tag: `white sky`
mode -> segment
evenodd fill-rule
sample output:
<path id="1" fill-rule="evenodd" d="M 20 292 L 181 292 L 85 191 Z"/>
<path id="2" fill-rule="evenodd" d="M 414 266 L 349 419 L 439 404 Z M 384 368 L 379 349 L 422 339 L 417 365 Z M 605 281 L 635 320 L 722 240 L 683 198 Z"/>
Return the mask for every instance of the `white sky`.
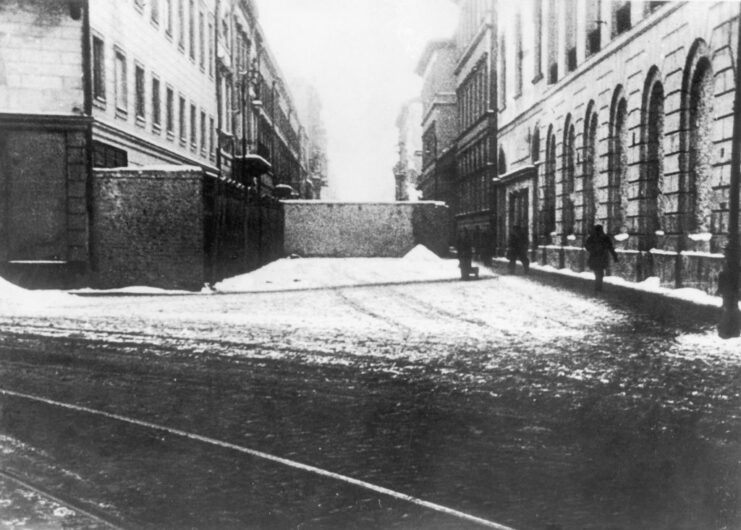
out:
<path id="1" fill-rule="evenodd" d="M 393 166 L 397 159 L 397 133 L 395 121 L 403 102 L 420 94 L 421 80 L 413 71 L 427 41 L 431 39 L 453 36 L 458 10 L 451 0 L 257 0 L 260 17 L 270 47 L 288 81 L 294 78 L 304 78 L 316 87 L 322 99 L 324 122 L 328 133 L 330 200 L 394 200 Z"/>

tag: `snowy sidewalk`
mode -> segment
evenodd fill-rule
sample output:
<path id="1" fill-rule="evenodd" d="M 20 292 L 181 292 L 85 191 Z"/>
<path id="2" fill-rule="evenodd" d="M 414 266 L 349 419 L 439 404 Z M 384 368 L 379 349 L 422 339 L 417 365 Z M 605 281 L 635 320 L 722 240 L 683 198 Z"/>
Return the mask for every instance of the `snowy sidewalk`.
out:
<path id="1" fill-rule="evenodd" d="M 641 282 L 631 282 L 615 276 L 605 276 L 604 281 L 604 295 L 609 296 L 610 292 L 626 296 L 643 305 L 649 303 L 653 305 L 670 302 L 682 308 L 686 308 L 701 312 L 705 318 L 712 320 L 716 319 L 722 307 L 722 298 L 718 296 L 713 296 L 701 290 L 692 288 L 685 288 L 673 289 L 660 286 L 660 281 L 658 277 L 651 277 Z M 594 275 L 593 271 L 575 272 L 569 269 L 557 269 L 551 266 L 530 263 L 530 276 L 551 282 L 556 282 L 562 286 L 586 292 L 593 292 L 594 282 Z M 495 258 L 489 270 L 499 273 L 506 273 L 508 261 L 504 258 Z M 518 262 L 516 274 L 522 274 L 521 264 Z"/>

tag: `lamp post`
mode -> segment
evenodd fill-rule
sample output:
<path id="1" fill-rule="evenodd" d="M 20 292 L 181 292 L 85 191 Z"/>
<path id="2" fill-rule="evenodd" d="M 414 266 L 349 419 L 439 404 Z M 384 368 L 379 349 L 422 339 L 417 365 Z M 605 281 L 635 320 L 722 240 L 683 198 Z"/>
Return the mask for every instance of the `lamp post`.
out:
<path id="1" fill-rule="evenodd" d="M 737 47 L 735 82 L 734 126 L 733 131 L 731 176 L 730 183 L 728 244 L 726 248 L 726 261 L 725 268 L 721 275 L 722 281 L 719 286 L 722 292 L 723 304 L 722 313 L 718 328 L 720 338 L 738 337 L 741 333 L 740 318 L 738 305 L 739 299 L 738 293 L 739 285 L 739 183 L 741 179 L 741 148 L 738 144 L 741 140 L 741 17 L 739 17 L 739 35 Z"/>

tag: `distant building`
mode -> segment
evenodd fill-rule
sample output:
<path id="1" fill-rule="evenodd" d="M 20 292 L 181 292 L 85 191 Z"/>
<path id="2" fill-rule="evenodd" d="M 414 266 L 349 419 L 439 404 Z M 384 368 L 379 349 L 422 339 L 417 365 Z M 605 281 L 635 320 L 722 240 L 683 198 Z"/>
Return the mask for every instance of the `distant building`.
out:
<path id="1" fill-rule="evenodd" d="M 501 165 L 497 169 L 496 134 L 496 115 L 491 109 L 495 108 L 493 84 L 496 79 L 496 53 L 496 36 L 493 30 L 491 6 L 494 0 L 459 0 L 460 16 L 455 37 L 458 54 L 457 62 L 454 70 L 457 98 L 458 132 L 456 147 L 458 202 L 455 213 L 459 230 L 466 230 L 470 233 L 476 253 L 485 258 L 494 254 L 493 246 L 502 227 L 497 212 L 493 191 L 493 179 Z"/>
<path id="2" fill-rule="evenodd" d="M 322 190 L 328 186 L 328 143 L 326 131 L 322 115 L 322 101 L 315 87 L 307 82 L 299 80 L 292 82 L 292 86 L 299 115 L 306 130 L 307 142 L 304 151 L 307 157 L 307 166 L 308 172 L 307 179 L 303 182 L 301 197 L 308 199 L 319 199 L 323 197 Z"/>
<path id="3" fill-rule="evenodd" d="M 458 136 L 456 87 L 454 74 L 457 58 L 455 42 L 451 40 L 436 40 L 428 44 L 418 62 L 416 73 L 424 79 L 421 97 L 422 105 L 422 172 L 418 179 L 417 186 L 423 200 L 432 200 L 446 202 L 452 211 L 456 213 L 458 204 L 457 190 L 456 142 Z M 456 232 L 455 220 L 451 215 L 451 225 L 449 240 L 451 245 L 455 242 Z"/>
<path id="4" fill-rule="evenodd" d="M 91 239 L 93 169 L 98 168 L 174 165 L 198 166 L 210 179 L 207 187 L 248 196 L 269 195 L 276 184 L 287 184 L 298 190 L 308 174 L 302 143 L 302 129 L 289 90 L 265 40 L 253 0 L 81 0 L 24 2 L 0 0 L 0 33 L 4 36 L 0 54 L 0 184 L 6 192 L 0 195 L 0 209 L 6 213 L 0 222 L 0 267 L 54 267 L 83 275 L 92 264 L 95 244 Z"/>
<path id="5" fill-rule="evenodd" d="M 398 148 L 399 158 L 394 168 L 395 184 L 395 200 L 400 201 L 418 200 L 417 184 L 422 165 L 422 144 L 421 135 L 422 103 L 418 98 L 404 104 L 397 118 L 396 125 L 399 133 Z"/>

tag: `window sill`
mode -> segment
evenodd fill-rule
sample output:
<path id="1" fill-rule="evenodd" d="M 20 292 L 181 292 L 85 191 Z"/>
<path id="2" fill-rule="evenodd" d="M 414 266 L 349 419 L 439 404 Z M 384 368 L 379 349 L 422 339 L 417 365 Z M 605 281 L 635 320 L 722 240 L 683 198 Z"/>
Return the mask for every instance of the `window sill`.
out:
<path id="1" fill-rule="evenodd" d="M 94 97 L 93 101 L 93 105 L 98 108 L 102 110 L 105 110 L 107 106 L 106 98 Z"/>
<path id="2" fill-rule="evenodd" d="M 152 128 L 152 132 L 157 135 L 160 135 L 161 133 L 161 127 L 159 124 L 153 123 Z"/>
<path id="3" fill-rule="evenodd" d="M 136 125 L 143 128 L 146 127 L 146 120 L 143 116 L 137 115 L 135 119 L 135 121 Z"/>
<path id="4" fill-rule="evenodd" d="M 542 72 L 539 72 L 532 80 L 532 84 L 536 84 L 540 82 L 544 77 Z"/>
<path id="5" fill-rule="evenodd" d="M 115 111 L 115 117 L 123 120 L 127 120 L 128 118 L 128 112 L 124 109 L 119 108 L 121 107 L 117 107 Z"/>
<path id="6" fill-rule="evenodd" d="M 168 130 L 166 133 L 166 136 L 167 140 L 172 141 L 174 141 L 174 135 L 173 131 Z"/>

